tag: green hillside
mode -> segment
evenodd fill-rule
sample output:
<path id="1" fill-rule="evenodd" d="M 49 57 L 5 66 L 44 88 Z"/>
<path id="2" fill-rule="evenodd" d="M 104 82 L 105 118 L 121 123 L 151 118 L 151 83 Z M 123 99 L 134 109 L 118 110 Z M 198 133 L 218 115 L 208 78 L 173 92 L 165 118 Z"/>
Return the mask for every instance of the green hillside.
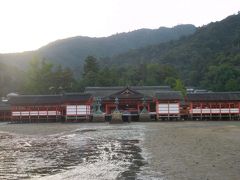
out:
<path id="1" fill-rule="evenodd" d="M 167 35 L 163 36 L 157 36 L 159 30 L 140 30 L 128 33 L 124 33 L 104 38 L 95 38 L 79 37 L 56 41 L 34 52 L 28 52 L 20 54 L 2 55 L 2 62 L 8 62 L 8 66 L 2 65 L 0 84 L 1 88 L 0 94 L 3 95 L 10 91 L 19 91 L 20 93 L 35 94 L 44 94 L 83 90 L 85 86 L 104 86 L 147 85 L 169 85 L 174 89 L 186 93 L 185 86 L 194 86 L 215 91 L 240 91 L 240 14 L 236 14 L 228 17 L 224 20 L 206 25 L 197 29 L 193 34 L 188 31 L 188 36 L 181 36 L 178 31 L 178 37 L 174 36 L 175 40 L 166 40 Z M 34 55 L 39 56 L 38 60 L 32 62 L 25 72 L 18 71 L 9 65 L 10 64 L 20 67 L 27 65 Z M 172 31 L 177 28 L 185 28 L 192 25 L 183 25 L 168 30 Z M 165 40 L 159 40 L 165 36 Z M 42 59 L 43 57 L 44 61 L 38 61 Z"/>
<path id="2" fill-rule="evenodd" d="M 108 37 L 96 38 L 84 37 L 82 36 L 58 40 L 47 45 L 43 47 L 38 50 L 29 52 L 8 54 L 0 54 L 0 61 L 6 64 L 10 64 L 22 68 L 26 68 L 30 60 L 35 56 L 44 59 L 54 64 L 60 64 L 68 67 L 73 68 L 73 71 L 77 72 L 81 71 L 83 63 L 85 58 L 90 55 L 94 56 L 98 58 L 105 57 L 109 57 L 121 53 L 126 52 L 131 49 L 135 49 L 146 46 L 166 42 L 172 40 L 176 40 L 183 36 L 185 36 L 195 33 L 196 27 L 192 25 L 179 25 L 172 28 L 161 27 L 158 29 L 141 29 L 126 33 L 121 33 L 113 35 Z"/>
<path id="3" fill-rule="evenodd" d="M 192 85 L 205 88 L 209 88 L 213 90 L 240 90 L 240 71 L 239 73 L 240 65 L 240 14 L 230 16 L 219 22 L 211 23 L 198 29 L 193 35 L 181 38 L 180 40 L 170 42 L 146 47 L 139 49 L 130 51 L 113 57 L 107 61 L 110 64 L 116 64 L 122 66 L 127 66 L 130 64 L 136 65 L 142 63 L 158 63 L 171 65 L 177 69 L 182 79 L 186 85 Z"/>

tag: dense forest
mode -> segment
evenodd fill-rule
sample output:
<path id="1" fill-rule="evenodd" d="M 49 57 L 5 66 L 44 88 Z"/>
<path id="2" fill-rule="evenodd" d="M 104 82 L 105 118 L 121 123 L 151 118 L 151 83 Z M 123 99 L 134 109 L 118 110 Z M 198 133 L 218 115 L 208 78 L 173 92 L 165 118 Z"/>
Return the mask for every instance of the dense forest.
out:
<path id="1" fill-rule="evenodd" d="M 179 40 L 146 47 L 140 49 L 134 50 L 115 56 L 110 59 L 106 59 L 105 64 L 113 64 L 124 67 L 130 64 L 148 63 L 146 62 L 165 64 L 172 66 L 178 71 L 181 78 L 186 85 L 188 85 L 205 88 L 216 91 L 240 90 L 240 14 L 230 16 L 219 22 L 211 23 L 198 29 L 194 34 L 187 37 L 184 37 Z"/>
<path id="2" fill-rule="evenodd" d="M 100 86 L 153 85 L 169 85 L 174 89 L 179 90 L 185 93 L 185 86 L 193 86 L 214 91 L 240 91 L 240 14 L 230 16 L 219 22 L 211 23 L 208 25 L 198 28 L 194 34 L 176 40 L 129 51 L 125 53 L 106 58 L 100 58 L 92 56 L 86 57 L 82 63 L 82 69 L 76 64 L 71 64 L 77 68 L 70 68 L 61 64 L 53 63 L 48 59 L 40 57 L 29 61 L 28 68 L 24 70 L 8 64 L 1 64 L 0 69 L 0 95 L 3 96 L 10 92 L 17 92 L 25 94 L 53 94 L 62 92 L 81 91 L 87 86 Z"/>
<path id="3" fill-rule="evenodd" d="M 30 62 L 30 67 L 27 72 L 20 72 L 14 77 L 18 77 L 16 79 L 10 78 L 0 81 L 0 83 L 6 87 L 1 89 L 2 91 L 0 92 L 2 96 L 7 94 L 10 90 L 17 91 L 22 94 L 54 94 L 59 93 L 79 91 L 83 91 L 85 86 L 115 86 L 138 85 L 169 85 L 173 88 L 182 92 L 185 93 L 185 88 L 182 82 L 179 78 L 178 74 L 175 69 L 170 66 L 166 65 L 156 64 L 152 63 L 148 64 L 142 64 L 138 66 L 133 66 L 120 68 L 116 67 L 103 67 L 99 65 L 99 60 L 92 56 L 88 56 L 85 60 L 83 70 L 81 76 L 75 77 L 72 70 L 68 68 L 64 68 L 60 65 L 55 66 L 52 64 L 44 60 L 34 59 Z M 8 82 L 8 84 L 4 84 L 4 82 Z"/>
<path id="4" fill-rule="evenodd" d="M 10 92 L 15 92 L 20 90 L 21 89 L 21 85 L 24 80 L 24 72 L 19 70 L 18 68 L 0 63 L 0 97 L 5 95 Z"/>

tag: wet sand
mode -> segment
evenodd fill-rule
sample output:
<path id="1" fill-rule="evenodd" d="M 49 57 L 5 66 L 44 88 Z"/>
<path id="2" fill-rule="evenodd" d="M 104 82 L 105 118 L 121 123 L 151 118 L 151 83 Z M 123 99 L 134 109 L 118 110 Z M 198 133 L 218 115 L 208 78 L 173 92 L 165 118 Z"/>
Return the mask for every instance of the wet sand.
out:
<path id="1" fill-rule="evenodd" d="M 144 165 L 144 161 L 141 155 L 140 141 L 143 136 L 143 125 L 134 125 L 124 124 L 112 126 L 108 124 L 64 124 L 56 123 L 54 124 L 0 124 L 0 179 L 36 179 L 51 180 L 70 179 L 79 180 L 100 179 L 104 180 L 119 179 L 136 179 L 137 174 L 140 170 L 140 167 Z"/>
<path id="2" fill-rule="evenodd" d="M 150 131 L 145 133 L 145 137 L 144 146 L 150 154 L 148 160 L 149 163 L 147 169 L 145 170 L 146 176 L 151 177 L 175 180 L 183 179 L 216 180 L 240 180 L 240 122 L 171 122 L 167 123 L 149 124 L 147 129 Z"/>
<path id="3" fill-rule="evenodd" d="M 235 122 L 167 122 L 145 123 L 135 123 L 115 125 L 110 125 L 106 123 L 90 124 L 0 124 L 0 179 L 24 179 L 28 178 L 55 179 L 154 179 L 166 179 L 173 180 L 190 179 L 236 180 L 240 179 L 240 122 Z"/>

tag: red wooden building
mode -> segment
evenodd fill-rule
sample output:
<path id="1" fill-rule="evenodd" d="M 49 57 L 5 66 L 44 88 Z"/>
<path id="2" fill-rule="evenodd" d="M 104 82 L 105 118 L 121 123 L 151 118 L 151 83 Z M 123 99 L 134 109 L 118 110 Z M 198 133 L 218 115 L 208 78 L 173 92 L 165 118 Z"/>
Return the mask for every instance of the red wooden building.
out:
<path id="1" fill-rule="evenodd" d="M 126 87 L 88 87 L 85 89 L 85 93 L 90 93 L 96 98 L 101 98 L 102 110 L 105 114 L 107 117 L 112 115 L 111 114 L 116 108 L 116 97 L 118 101 L 118 110 L 122 113 L 124 121 L 125 120 L 131 117 L 131 120 L 135 120 L 137 121 L 139 117 L 139 115 L 143 109 L 144 106 L 154 120 L 156 117 L 156 94 L 159 92 L 166 91 L 170 91 L 171 89 L 170 87 L 166 86 L 130 86 Z"/>
<path id="2" fill-rule="evenodd" d="M 90 113 L 91 95 L 87 94 L 63 94 L 61 95 L 23 95 L 13 96 L 9 99 L 9 103 L 11 106 L 11 122 L 46 122 L 67 121 L 76 121 L 84 119 L 89 119 Z"/>
<path id="3" fill-rule="evenodd" d="M 191 119 L 205 120 L 209 119 L 212 120 L 217 119 L 221 120 L 222 119 L 239 120 L 240 116 L 240 92 L 212 92 L 210 93 L 203 93 L 189 94 L 186 96 L 186 100 L 189 104 L 189 115 Z"/>
<path id="4" fill-rule="evenodd" d="M 9 104 L 4 102 L 0 102 L 0 121 L 9 121 L 11 118 L 11 109 Z"/>
<path id="5" fill-rule="evenodd" d="M 143 101 L 145 102 L 145 106 L 148 112 L 150 113 L 153 109 L 150 108 L 153 103 L 154 105 L 153 97 L 148 96 L 136 91 L 131 89 L 128 86 L 127 88 L 103 98 L 103 106 L 107 115 L 111 115 L 111 114 L 116 108 L 116 106 L 115 102 L 117 97 L 118 103 L 118 108 L 120 112 L 122 112 L 124 121 L 125 120 L 128 121 L 128 118 L 131 118 L 131 120 L 137 120 L 140 112 L 143 110 Z"/>
<path id="6" fill-rule="evenodd" d="M 73 93 L 66 93 L 68 94 L 64 94 L 62 102 L 62 108 L 63 110 L 62 115 L 63 115 L 66 122 L 73 122 L 86 121 L 90 120 L 91 116 L 91 107 L 93 100 L 92 96 L 91 94 Z"/>
<path id="7" fill-rule="evenodd" d="M 165 120 L 176 119 L 174 120 L 180 119 L 180 103 L 182 99 L 181 93 L 176 91 L 164 91 L 160 92 L 157 92 L 155 97 L 156 99 L 156 107 L 157 119 L 163 120 L 167 119 Z"/>
<path id="8" fill-rule="evenodd" d="M 9 99 L 9 103 L 11 106 L 11 111 L 12 115 L 11 120 L 13 122 L 47 122 L 60 121 L 61 117 L 61 102 L 62 96 L 60 95 L 19 95 L 17 96 L 13 96 Z"/>
<path id="9" fill-rule="evenodd" d="M 8 103 L 0 103 L 0 121 L 6 121 L 11 119 L 11 122 L 57 122 L 55 121 L 73 122 L 90 121 L 93 115 L 102 115 L 103 119 L 105 114 L 106 119 L 110 118 L 113 112 L 117 108 L 122 114 L 123 120 L 127 120 L 138 121 L 140 116 L 143 111 L 151 116 L 152 119 L 167 120 L 172 120 L 181 118 L 185 119 L 204 120 L 225 119 L 236 120 L 240 120 L 240 92 L 227 92 L 195 93 L 189 94 L 183 99 L 180 92 L 172 91 L 170 87 L 166 86 L 130 86 L 126 87 L 88 87 L 85 89 L 85 93 L 69 93 L 58 95 L 19 95 L 11 96 Z"/>

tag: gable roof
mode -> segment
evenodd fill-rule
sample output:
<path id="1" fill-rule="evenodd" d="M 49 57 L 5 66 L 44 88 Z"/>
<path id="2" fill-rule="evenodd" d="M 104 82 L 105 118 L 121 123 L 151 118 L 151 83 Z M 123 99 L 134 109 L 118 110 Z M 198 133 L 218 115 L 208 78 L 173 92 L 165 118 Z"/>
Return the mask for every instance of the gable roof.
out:
<path id="1" fill-rule="evenodd" d="M 189 101 L 240 101 L 240 92 L 210 92 L 206 93 L 199 93 L 187 94 L 186 98 L 188 102 Z"/>
<path id="2" fill-rule="evenodd" d="M 154 97 L 156 93 L 156 92 L 161 91 L 169 91 L 172 89 L 168 86 L 126 86 L 116 86 L 112 87 L 86 87 L 84 92 L 86 93 L 90 93 L 91 94 L 95 97 L 99 97 L 103 98 L 119 92 L 120 91 L 126 89 L 127 87 L 132 90 L 144 94 L 144 95 Z"/>
<path id="3" fill-rule="evenodd" d="M 115 99 L 117 97 L 119 99 L 142 99 L 144 97 L 148 99 L 151 99 L 151 97 L 145 95 L 137 91 L 133 90 L 128 87 L 126 87 L 126 88 L 115 93 L 108 96 L 104 97 L 104 99 Z"/>

